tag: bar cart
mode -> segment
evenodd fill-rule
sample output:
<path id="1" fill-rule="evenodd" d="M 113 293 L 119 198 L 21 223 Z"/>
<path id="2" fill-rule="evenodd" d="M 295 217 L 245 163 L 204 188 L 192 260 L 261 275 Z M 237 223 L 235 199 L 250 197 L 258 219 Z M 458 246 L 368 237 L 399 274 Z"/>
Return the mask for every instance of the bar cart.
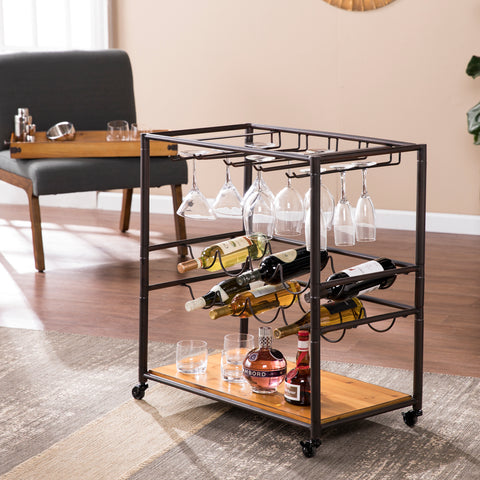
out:
<path id="1" fill-rule="evenodd" d="M 320 445 L 322 429 L 398 409 L 413 407 L 403 414 L 403 421 L 412 428 L 422 413 L 423 368 L 423 323 L 426 187 L 426 145 L 319 131 L 245 123 L 147 134 L 142 134 L 141 165 L 141 214 L 139 362 L 139 383 L 133 387 L 132 394 L 136 399 L 143 399 L 149 380 L 159 382 L 305 428 L 309 430 L 309 438 L 301 443 L 304 455 L 311 458 Z M 181 246 L 189 248 L 194 245 L 242 235 L 244 230 L 160 244 L 150 244 L 149 223 L 149 185 L 150 143 L 158 141 L 176 143 L 180 154 L 183 147 L 196 149 L 190 158 L 224 161 L 230 165 L 244 170 L 244 190 L 251 184 L 253 170 L 270 171 L 290 171 L 289 175 L 310 177 L 310 201 L 311 247 L 309 280 L 311 323 L 311 407 L 292 406 L 284 401 L 280 388 L 278 395 L 257 395 L 239 384 L 225 385 L 220 376 L 219 354 L 209 356 L 207 374 L 198 376 L 178 374 L 174 364 L 152 369 L 148 365 L 148 350 L 149 296 L 153 291 L 178 285 L 187 285 L 231 274 L 224 271 L 215 274 L 204 270 L 200 276 L 151 284 L 149 269 L 150 254 L 157 250 Z M 368 279 L 380 279 L 390 275 L 388 271 L 363 274 L 358 276 L 322 282 L 320 273 L 321 237 L 320 213 L 322 176 L 336 172 L 336 166 L 344 162 L 364 162 L 351 169 L 370 168 L 386 168 L 400 164 L 408 154 L 416 158 L 417 166 L 416 205 L 416 243 L 414 264 L 394 259 L 396 276 L 414 274 L 412 298 L 414 306 L 368 295 L 359 296 L 362 301 L 386 307 L 388 311 L 340 324 L 327 326 L 320 326 L 320 302 L 328 288 Z M 398 318 L 414 317 L 413 394 L 407 394 L 321 370 L 321 340 L 327 332 L 347 330 L 362 325 L 372 326 L 378 322 L 390 319 L 392 326 Z M 369 255 L 328 247 L 328 255 L 344 255 L 367 260 L 376 258 Z M 301 246 L 301 242 L 273 236 L 272 242 L 279 241 Z M 248 332 L 248 318 L 240 318 L 240 332 Z M 269 157 L 260 162 L 249 160 L 253 156 Z M 314 148 L 315 142 L 322 142 L 323 148 Z M 181 158 L 190 156 L 188 150 Z"/>

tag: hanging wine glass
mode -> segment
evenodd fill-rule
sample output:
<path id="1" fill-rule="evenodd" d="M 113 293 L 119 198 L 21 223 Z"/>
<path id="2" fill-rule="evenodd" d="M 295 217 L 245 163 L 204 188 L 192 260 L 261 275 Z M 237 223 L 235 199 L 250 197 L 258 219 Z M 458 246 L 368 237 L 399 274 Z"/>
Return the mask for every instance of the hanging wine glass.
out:
<path id="1" fill-rule="evenodd" d="M 275 215 L 275 233 L 278 235 L 282 235 L 293 236 L 301 234 L 305 216 L 303 201 L 300 195 L 296 189 L 292 187 L 290 174 L 290 170 L 288 170 L 287 177 L 287 186 L 282 189 L 276 196 L 274 201 Z"/>
<path id="2" fill-rule="evenodd" d="M 214 202 L 213 207 L 215 214 L 219 217 L 242 217 L 242 199 L 238 191 L 232 182 L 230 176 L 230 166 L 227 162 L 226 167 L 225 182 L 218 194 Z"/>
<path id="3" fill-rule="evenodd" d="M 275 197 L 273 193 L 263 179 L 262 171 L 257 169 L 257 175 L 254 181 L 245 193 L 242 200 L 242 206 L 246 206 L 245 205 L 248 199 L 251 195 L 256 194 L 261 186 L 263 192 L 269 196 L 273 202 Z M 251 155 L 246 157 L 247 160 L 254 161 L 257 163 L 272 158 L 267 156 L 257 155 Z"/>
<path id="4" fill-rule="evenodd" d="M 310 251 L 311 249 L 311 208 L 309 203 L 305 208 L 305 245 L 307 250 Z M 321 250 L 327 250 L 327 227 L 325 221 L 325 216 L 322 214 L 320 214 L 320 246 Z"/>
<path id="5" fill-rule="evenodd" d="M 245 194 L 243 205 L 243 217 L 244 227 L 247 234 L 262 233 L 269 238 L 273 238 L 275 220 L 274 209 L 274 198 L 273 194 L 262 179 L 262 171 L 257 169 L 257 177 L 254 186 L 250 193 Z"/>
<path id="6" fill-rule="evenodd" d="M 352 213 L 352 209 L 346 196 L 345 171 L 340 171 L 341 183 L 341 197 L 335 208 L 333 223 L 335 243 L 338 246 L 351 246 L 355 245 L 355 226 Z"/>
<path id="7" fill-rule="evenodd" d="M 356 238 L 358 242 L 368 242 L 376 240 L 376 232 L 375 209 L 371 198 L 367 191 L 366 177 L 367 173 L 367 168 L 362 168 L 362 193 L 357 202 L 355 214 Z M 363 166 L 368 166 L 364 164 Z"/>
<path id="8" fill-rule="evenodd" d="M 327 186 L 322 183 L 321 186 L 321 212 L 324 218 L 323 220 L 326 230 L 331 230 L 333 221 L 335 206 L 335 201 L 333 196 Z M 305 212 L 310 206 L 311 188 L 309 188 L 305 195 L 304 200 Z"/>
<path id="9" fill-rule="evenodd" d="M 194 157 L 193 162 L 193 170 L 192 187 L 188 194 L 186 195 L 176 213 L 180 216 L 193 219 L 202 220 L 215 220 L 216 216 L 204 195 L 199 190 L 196 179 L 196 161 Z"/>

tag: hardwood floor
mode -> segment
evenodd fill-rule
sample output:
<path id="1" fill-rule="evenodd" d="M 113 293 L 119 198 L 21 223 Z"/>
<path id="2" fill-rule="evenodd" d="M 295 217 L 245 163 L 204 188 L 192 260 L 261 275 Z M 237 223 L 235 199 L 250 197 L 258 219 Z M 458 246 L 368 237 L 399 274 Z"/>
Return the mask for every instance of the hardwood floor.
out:
<path id="1" fill-rule="evenodd" d="M 0 205 L 0 326 L 51 330 L 74 333 L 136 339 L 138 330 L 139 267 L 139 215 L 132 213 L 131 228 L 125 235 L 118 231 L 119 212 L 112 212 L 56 208 L 42 208 L 46 262 L 46 273 L 35 272 L 27 206 Z M 425 371 L 480 377 L 480 237 L 443 234 L 427 234 L 425 314 Z M 150 299 L 150 340 L 174 342 L 181 338 L 204 338 L 212 348 L 221 348 L 223 335 L 238 328 L 238 321 L 230 317 L 212 321 L 205 311 L 186 313 L 182 305 L 190 298 L 187 288 L 179 286 L 152 292 Z M 322 359 L 412 369 L 413 319 L 398 319 L 396 325 L 386 333 L 376 333 L 366 326 L 347 331 L 344 339 L 336 345 L 322 341 Z M 413 232 L 381 230 L 375 243 L 363 245 L 359 251 L 413 262 Z M 151 273 L 152 283 L 176 277 L 177 251 L 169 250 L 152 254 Z M 156 242 L 174 239 L 173 222 L 170 216 L 154 215 L 151 220 L 152 240 Z M 412 304 L 410 289 L 413 278 L 409 275 L 398 279 L 388 291 L 389 298 Z M 289 337 L 276 342 L 276 347 L 288 355 L 295 355 L 296 338 Z M 213 224 L 196 221 L 197 225 L 186 225 L 190 236 L 210 233 Z M 352 264 L 352 259 L 336 256 L 335 261 L 336 270 Z M 211 284 L 203 283 L 194 287 L 195 296 L 201 295 Z M 256 333 L 258 323 L 250 320 L 250 333 Z M 223 222 L 220 227 L 229 230 L 230 226 Z M 282 324 L 276 319 L 274 326 Z"/>

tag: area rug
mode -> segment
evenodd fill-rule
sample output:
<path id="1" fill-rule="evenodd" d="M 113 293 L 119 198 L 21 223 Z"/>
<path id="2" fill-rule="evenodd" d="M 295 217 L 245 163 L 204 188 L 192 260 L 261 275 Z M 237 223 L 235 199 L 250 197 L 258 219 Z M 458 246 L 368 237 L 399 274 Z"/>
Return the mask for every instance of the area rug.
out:
<path id="1" fill-rule="evenodd" d="M 137 379 L 137 342 L 126 340 L 17 329 L 0 328 L 0 480 L 58 480 L 249 479 L 289 479 L 404 480 L 414 479 L 477 480 L 480 472 L 480 383 L 478 378 L 452 376 L 426 373 L 424 379 L 424 414 L 413 429 L 404 425 L 399 410 L 325 431 L 315 457 L 307 459 L 302 455 L 299 441 L 309 438 L 307 430 L 269 419 L 160 384 L 151 384 L 143 400 L 133 400 L 130 392 Z M 325 369 L 409 393 L 411 389 L 411 373 L 405 370 L 328 362 L 324 362 Z M 171 363 L 174 359 L 174 347 L 168 344 L 150 343 L 151 366 Z"/>

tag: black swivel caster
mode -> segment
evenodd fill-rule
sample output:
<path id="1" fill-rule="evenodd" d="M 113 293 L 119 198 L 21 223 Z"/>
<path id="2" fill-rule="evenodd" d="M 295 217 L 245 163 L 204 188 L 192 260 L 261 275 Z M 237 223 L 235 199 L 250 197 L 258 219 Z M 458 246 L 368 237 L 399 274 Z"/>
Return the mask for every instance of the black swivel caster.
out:
<path id="1" fill-rule="evenodd" d="M 315 440 L 304 441 L 306 442 L 301 441 L 300 444 L 302 447 L 302 451 L 305 457 L 310 458 L 314 457 L 316 452 L 316 449 L 321 445 L 321 441 L 318 439 L 313 439 Z"/>
<path id="2" fill-rule="evenodd" d="M 422 411 L 420 410 L 411 410 L 407 412 L 402 412 L 403 419 L 406 425 L 410 427 L 414 427 L 417 422 L 417 418 L 422 415 Z"/>
<path id="3" fill-rule="evenodd" d="M 140 384 L 133 387 L 132 392 L 132 396 L 137 400 L 142 400 L 145 394 L 145 391 L 148 387 L 148 385 L 146 384 Z"/>

